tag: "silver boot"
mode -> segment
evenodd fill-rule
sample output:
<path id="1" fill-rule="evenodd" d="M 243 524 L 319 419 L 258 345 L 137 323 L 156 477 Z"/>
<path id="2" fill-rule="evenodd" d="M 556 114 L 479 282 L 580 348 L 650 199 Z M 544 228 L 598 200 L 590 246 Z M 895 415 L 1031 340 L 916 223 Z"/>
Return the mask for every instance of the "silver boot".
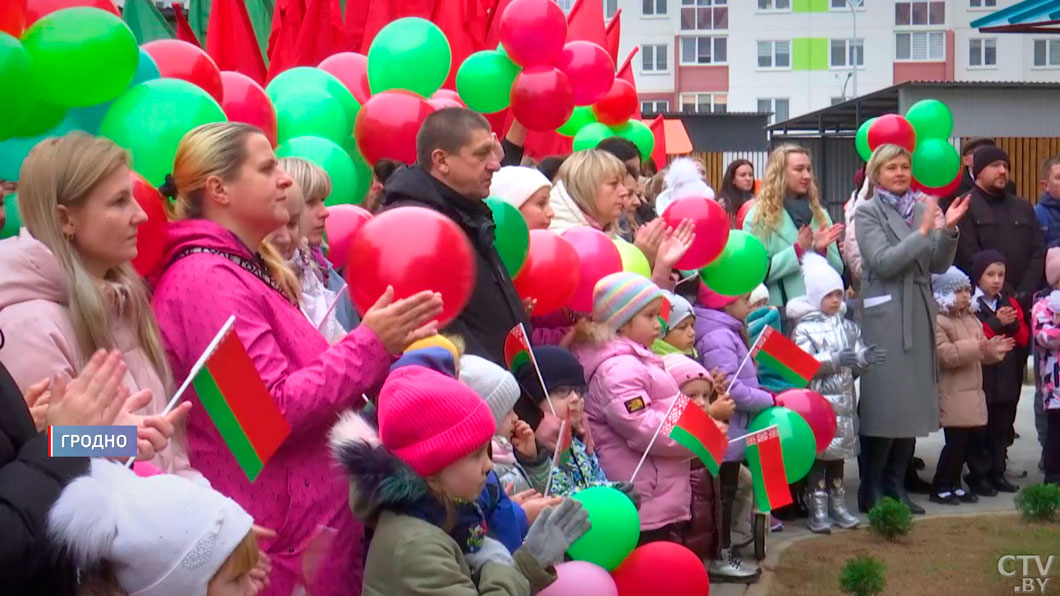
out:
<path id="1" fill-rule="evenodd" d="M 823 491 L 814 491 L 808 495 L 807 503 L 808 509 L 807 527 L 811 532 L 821 534 L 830 534 L 832 523 L 828 516 L 828 493 Z"/>
<path id="2" fill-rule="evenodd" d="M 708 573 L 711 582 L 724 583 L 751 583 L 756 582 L 760 574 L 760 569 L 753 563 L 744 561 L 735 547 L 721 549 L 720 558 L 716 560 L 711 560 L 708 567 Z"/>
<path id="3" fill-rule="evenodd" d="M 829 516 L 834 523 L 839 527 L 845 529 L 853 529 L 859 526 L 860 520 L 848 511 L 845 501 L 845 489 L 841 487 L 830 489 L 828 496 L 829 498 Z"/>

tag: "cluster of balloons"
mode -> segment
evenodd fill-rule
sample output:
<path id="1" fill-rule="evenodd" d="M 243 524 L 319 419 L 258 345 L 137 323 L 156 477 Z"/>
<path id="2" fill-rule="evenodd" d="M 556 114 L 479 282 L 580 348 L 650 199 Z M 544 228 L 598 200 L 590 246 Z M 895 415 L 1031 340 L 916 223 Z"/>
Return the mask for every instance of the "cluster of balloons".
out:
<path id="1" fill-rule="evenodd" d="M 905 115 L 889 114 L 865 121 L 858 130 L 855 139 L 856 148 L 860 156 L 867 161 L 878 146 L 884 144 L 895 144 L 903 147 L 913 153 L 912 170 L 915 188 L 933 196 L 945 196 L 953 193 L 960 184 L 960 154 L 949 141 L 953 128 L 952 113 L 943 102 L 933 99 L 924 99 L 910 106 Z"/>

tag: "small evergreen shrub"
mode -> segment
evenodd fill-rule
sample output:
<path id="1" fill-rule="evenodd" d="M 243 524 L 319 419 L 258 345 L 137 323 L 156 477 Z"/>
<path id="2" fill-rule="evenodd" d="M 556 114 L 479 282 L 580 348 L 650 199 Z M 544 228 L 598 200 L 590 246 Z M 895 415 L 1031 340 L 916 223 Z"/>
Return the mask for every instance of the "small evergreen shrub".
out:
<path id="1" fill-rule="evenodd" d="M 1046 484 L 1042 483 L 1025 487 L 1020 491 L 1015 500 L 1016 507 L 1025 522 L 1048 522 L 1057 521 L 1060 516 L 1060 486 L 1053 484 Z"/>
<path id="2" fill-rule="evenodd" d="M 886 583 L 884 575 L 885 569 L 883 563 L 871 556 L 861 556 L 848 560 L 840 572 L 840 590 L 844 593 L 856 596 L 873 596 L 883 593 Z"/>
<path id="3" fill-rule="evenodd" d="M 901 502 L 889 497 L 886 497 L 876 503 L 868 513 L 868 517 L 872 531 L 886 540 L 893 542 L 906 535 L 910 532 L 912 525 L 912 517 L 908 506 Z"/>

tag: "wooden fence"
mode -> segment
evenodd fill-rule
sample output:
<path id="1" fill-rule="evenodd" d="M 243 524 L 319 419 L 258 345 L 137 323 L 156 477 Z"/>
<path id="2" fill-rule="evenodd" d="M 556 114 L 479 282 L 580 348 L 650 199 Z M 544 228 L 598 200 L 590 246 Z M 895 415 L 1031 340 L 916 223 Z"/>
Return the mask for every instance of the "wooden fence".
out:
<path id="1" fill-rule="evenodd" d="M 1060 155 L 1060 137 L 1017 137 L 1001 138 L 995 138 L 996 144 L 1008 153 L 1011 161 L 1012 169 L 1010 176 L 1016 185 L 1018 195 L 1035 204 L 1042 192 L 1039 186 L 1041 165 L 1049 156 Z"/>

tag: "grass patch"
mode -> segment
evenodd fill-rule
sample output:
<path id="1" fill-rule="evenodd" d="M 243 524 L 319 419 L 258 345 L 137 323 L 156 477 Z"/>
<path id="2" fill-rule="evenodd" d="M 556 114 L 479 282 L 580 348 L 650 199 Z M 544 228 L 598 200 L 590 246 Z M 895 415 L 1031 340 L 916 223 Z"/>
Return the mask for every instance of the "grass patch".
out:
<path id="1" fill-rule="evenodd" d="M 793 545 L 784 552 L 776 570 L 770 593 L 776 596 L 840 596 L 840 576 L 844 562 L 851 558 L 870 556 L 881 562 L 886 570 L 886 594 L 928 595 L 995 596 L 1014 593 L 1013 588 L 1019 584 L 1019 577 L 1005 578 L 998 573 L 997 564 L 1001 555 L 1012 554 L 1040 555 L 1043 559 L 1052 554 L 1060 554 L 1060 525 L 1044 523 L 1023 523 L 1016 514 L 969 517 L 946 517 L 917 521 L 916 529 L 898 543 L 887 542 L 867 531 L 839 531 L 830 536 L 806 540 Z M 1060 594 L 1060 555 L 1050 570 L 1051 579 L 1044 594 Z"/>

